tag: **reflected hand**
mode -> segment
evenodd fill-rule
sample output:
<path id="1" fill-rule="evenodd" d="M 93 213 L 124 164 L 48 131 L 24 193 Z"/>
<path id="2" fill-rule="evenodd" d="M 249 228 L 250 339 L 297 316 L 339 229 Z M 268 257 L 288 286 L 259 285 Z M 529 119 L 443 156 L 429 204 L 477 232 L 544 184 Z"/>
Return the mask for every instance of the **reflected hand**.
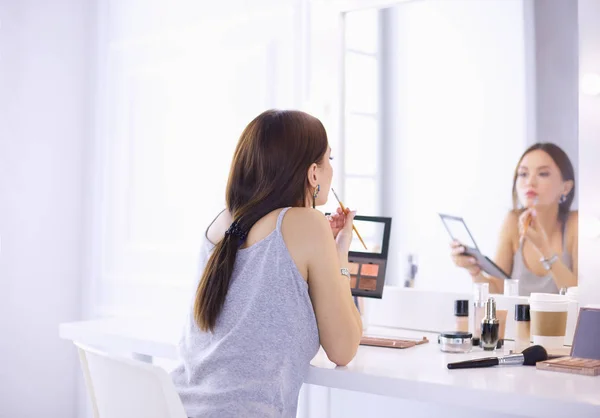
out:
<path id="1" fill-rule="evenodd" d="M 535 209 L 527 209 L 519 216 L 519 233 L 521 244 L 527 239 L 542 256 L 546 257 L 550 251 L 550 243 L 546 232 L 543 227 L 539 224 Z"/>
<path id="2" fill-rule="evenodd" d="M 477 261 L 474 257 L 464 254 L 466 250 L 464 246 L 458 241 L 455 240 L 450 243 L 451 251 L 451 255 L 454 263 L 459 267 L 465 268 L 472 276 L 476 276 L 481 272 L 481 268 L 477 263 Z"/>

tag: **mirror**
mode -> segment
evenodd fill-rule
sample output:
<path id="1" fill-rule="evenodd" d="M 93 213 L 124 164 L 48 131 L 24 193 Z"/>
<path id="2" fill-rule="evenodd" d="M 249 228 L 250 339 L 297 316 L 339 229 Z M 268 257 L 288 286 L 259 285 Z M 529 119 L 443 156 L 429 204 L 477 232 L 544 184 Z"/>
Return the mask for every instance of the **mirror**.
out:
<path id="1" fill-rule="evenodd" d="M 416 0 L 396 4 L 388 8 L 355 10 L 344 13 L 343 72 L 343 122 L 341 126 L 342 148 L 335 158 L 341 158 L 337 190 L 345 203 L 361 215 L 393 218 L 386 284 L 438 291 L 470 292 L 472 280 L 466 270 L 455 266 L 450 255 L 449 234 L 440 220 L 439 212 L 463 217 L 481 253 L 494 260 L 504 219 L 513 207 L 512 197 L 513 177 L 519 158 L 529 146 L 537 142 L 552 142 L 566 152 L 575 170 L 575 184 L 578 162 L 578 46 L 577 3 L 569 0 L 548 1 L 500 0 Z M 552 244 L 560 249 L 562 232 L 554 232 Z M 571 210 L 577 209 L 577 197 L 574 193 Z M 530 260 L 533 253 L 524 248 L 525 259 Z M 531 278 L 540 270 L 532 265 Z"/>

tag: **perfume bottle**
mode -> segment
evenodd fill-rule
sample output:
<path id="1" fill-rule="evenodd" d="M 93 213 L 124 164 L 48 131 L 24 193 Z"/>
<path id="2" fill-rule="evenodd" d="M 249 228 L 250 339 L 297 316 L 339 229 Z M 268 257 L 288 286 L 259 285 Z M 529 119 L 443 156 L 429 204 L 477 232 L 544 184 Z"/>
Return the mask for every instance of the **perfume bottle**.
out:
<path id="1" fill-rule="evenodd" d="M 485 315 L 481 323 L 481 335 L 480 344 L 483 349 L 487 351 L 491 351 L 495 350 L 499 339 L 499 321 L 496 315 L 496 303 L 494 299 L 490 297 L 485 304 Z"/>

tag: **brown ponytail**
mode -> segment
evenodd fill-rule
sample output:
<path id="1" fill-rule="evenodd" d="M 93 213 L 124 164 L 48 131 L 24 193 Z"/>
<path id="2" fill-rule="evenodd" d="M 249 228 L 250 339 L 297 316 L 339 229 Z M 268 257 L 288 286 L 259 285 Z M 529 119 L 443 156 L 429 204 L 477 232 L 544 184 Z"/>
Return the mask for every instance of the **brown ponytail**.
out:
<path id="1" fill-rule="evenodd" d="M 227 207 L 236 223 L 240 233 L 226 233 L 225 237 L 216 245 L 209 259 L 197 289 L 194 306 L 194 314 L 197 325 L 204 331 L 213 330 L 225 302 L 235 264 L 238 249 L 244 241 L 245 236 L 256 222 L 276 209 L 291 206 L 298 207 L 305 206 L 308 188 L 307 171 L 312 164 L 321 162 L 328 148 L 328 143 L 325 129 L 319 120 L 303 112 L 269 110 L 258 116 L 245 128 L 238 142 L 231 166 L 227 187 L 226 198 Z"/>

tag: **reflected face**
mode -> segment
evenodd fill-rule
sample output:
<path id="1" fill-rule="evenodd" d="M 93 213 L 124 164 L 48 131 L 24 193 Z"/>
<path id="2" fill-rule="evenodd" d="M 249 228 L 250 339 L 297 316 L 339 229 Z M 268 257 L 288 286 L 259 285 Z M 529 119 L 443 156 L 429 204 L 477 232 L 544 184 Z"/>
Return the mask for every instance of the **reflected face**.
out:
<path id="1" fill-rule="evenodd" d="M 317 197 L 316 201 L 316 205 L 319 206 L 326 205 L 332 182 L 333 172 L 333 168 L 331 164 L 331 160 L 333 159 L 331 155 L 331 148 L 329 147 L 325 154 L 323 160 L 319 165 L 317 169 L 317 173 L 318 183 L 320 186 L 320 191 Z"/>
<path id="2" fill-rule="evenodd" d="M 531 207 L 535 204 L 541 206 L 558 205 L 562 194 L 567 192 L 560 170 L 552 158 L 545 152 L 541 150 L 534 150 L 524 156 L 519 165 L 517 172 L 516 188 L 519 201 L 524 207 Z"/>

